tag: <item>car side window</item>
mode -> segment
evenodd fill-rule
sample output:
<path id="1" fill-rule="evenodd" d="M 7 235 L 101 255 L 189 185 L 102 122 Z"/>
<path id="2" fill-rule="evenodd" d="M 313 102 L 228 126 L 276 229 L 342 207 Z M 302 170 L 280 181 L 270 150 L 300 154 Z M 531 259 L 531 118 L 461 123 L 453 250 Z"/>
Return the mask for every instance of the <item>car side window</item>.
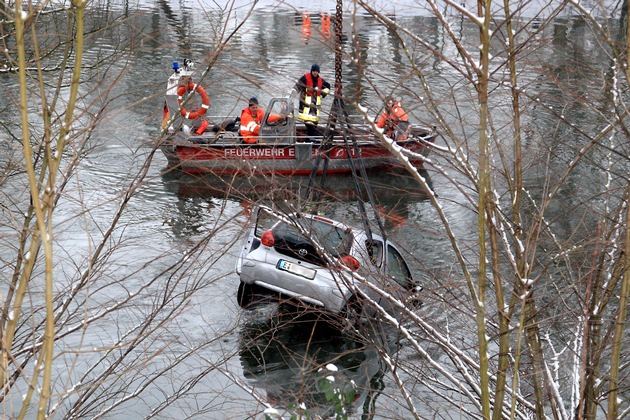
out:
<path id="1" fill-rule="evenodd" d="M 387 275 L 403 287 L 409 290 L 413 288 L 413 281 L 410 270 L 401 255 L 396 249 L 389 245 L 387 246 Z"/>
<path id="2" fill-rule="evenodd" d="M 258 213 L 256 221 L 255 234 L 256 237 L 260 238 L 263 232 L 272 228 L 275 223 L 279 220 L 274 216 L 263 209 L 258 209 L 259 213 Z"/>
<path id="3" fill-rule="evenodd" d="M 381 267 L 383 258 L 383 242 L 376 240 L 366 240 L 366 247 L 368 251 L 371 263 L 376 267 L 379 268 Z"/>

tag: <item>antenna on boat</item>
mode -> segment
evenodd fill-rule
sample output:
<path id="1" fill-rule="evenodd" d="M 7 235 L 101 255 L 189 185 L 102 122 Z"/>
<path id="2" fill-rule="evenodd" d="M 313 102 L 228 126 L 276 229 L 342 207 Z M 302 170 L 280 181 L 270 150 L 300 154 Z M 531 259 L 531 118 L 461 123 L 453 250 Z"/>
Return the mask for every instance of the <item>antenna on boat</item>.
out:
<path id="1" fill-rule="evenodd" d="M 320 191 L 323 191 L 329 161 L 328 152 L 333 147 L 333 138 L 336 132 L 340 132 L 343 138 L 347 156 L 358 200 L 358 204 L 364 229 L 370 242 L 372 241 L 372 232 L 364 203 L 362 199 L 362 184 L 371 206 L 375 210 L 376 206 L 372 190 L 368 178 L 364 163 L 361 159 L 361 154 L 356 137 L 353 133 L 346 108 L 343 99 L 342 79 L 343 37 L 343 0 L 337 0 L 336 5 L 335 28 L 335 82 L 334 97 L 324 135 L 315 164 L 311 172 L 305 194 L 305 199 L 309 200 L 314 181 L 323 158 L 324 162 L 320 182 Z M 386 240 L 386 233 L 381 219 L 377 211 L 373 212 L 382 237 Z M 357 172 L 357 164 L 362 180 L 361 183 Z"/>

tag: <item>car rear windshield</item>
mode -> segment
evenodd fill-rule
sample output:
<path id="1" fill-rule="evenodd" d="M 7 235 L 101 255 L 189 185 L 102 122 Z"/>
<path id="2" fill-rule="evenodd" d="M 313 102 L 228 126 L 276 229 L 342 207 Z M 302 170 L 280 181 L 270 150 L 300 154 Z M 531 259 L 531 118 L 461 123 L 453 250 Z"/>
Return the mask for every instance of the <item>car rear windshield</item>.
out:
<path id="1" fill-rule="evenodd" d="M 280 222 L 273 227 L 272 231 L 276 245 L 274 246 L 279 252 L 289 254 L 319 264 L 323 264 L 324 260 L 317 253 L 316 249 L 313 245 L 313 241 L 317 243 L 325 249 L 328 253 L 337 258 L 343 256 L 348 255 L 351 249 L 353 238 L 352 232 L 349 229 L 345 230 L 328 223 L 314 219 L 299 219 L 300 228 L 308 235 L 303 234 L 298 227 L 292 224 L 284 222 Z M 298 252 L 302 249 L 302 253 Z"/>

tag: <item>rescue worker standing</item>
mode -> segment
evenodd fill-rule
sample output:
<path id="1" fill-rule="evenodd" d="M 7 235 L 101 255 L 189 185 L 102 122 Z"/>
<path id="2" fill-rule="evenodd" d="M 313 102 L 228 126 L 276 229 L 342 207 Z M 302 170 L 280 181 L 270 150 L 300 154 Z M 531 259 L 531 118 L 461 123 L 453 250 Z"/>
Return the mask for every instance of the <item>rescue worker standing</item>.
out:
<path id="1" fill-rule="evenodd" d="M 240 121 L 240 128 L 239 132 L 242 137 L 244 142 L 249 144 L 253 144 L 257 142 L 260 131 L 260 125 L 262 122 L 265 114 L 264 110 L 259 107 L 259 103 L 256 97 L 249 98 L 248 106 L 242 110 Z M 287 116 L 275 114 L 270 114 L 267 121 L 274 123 L 284 121 Z"/>
<path id="2" fill-rule="evenodd" d="M 384 129 L 384 134 L 395 140 L 405 140 L 410 127 L 408 120 L 408 116 L 401 106 L 399 102 L 395 101 L 391 96 L 385 97 L 385 109 L 378 121 L 376 122 L 377 127 Z"/>
<path id="3" fill-rule="evenodd" d="M 322 99 L 327 96 L 330 90 L 330 84 L 320 76 L 320 68 L 318 64 L 313 64 L 310 72 L 303 75 L 297 82 L 294 87 L 299 93 L 300 104 L 297 117 L 304 122 L 307 128 L 307 134 L 310 136 L 318 135 L 317 125 L 319 121 Z"/>

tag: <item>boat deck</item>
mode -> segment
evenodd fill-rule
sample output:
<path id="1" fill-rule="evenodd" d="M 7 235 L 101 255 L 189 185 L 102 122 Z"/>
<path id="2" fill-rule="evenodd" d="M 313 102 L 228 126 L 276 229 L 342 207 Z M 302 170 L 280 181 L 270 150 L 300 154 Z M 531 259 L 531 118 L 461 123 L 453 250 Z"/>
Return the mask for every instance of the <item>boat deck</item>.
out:
<path id="1" fill-rule="evenodd" d="M 243 141 L 238 131 L 239 125 L 228 119 L 220 122 L 210 122 L 203 134 L 196 134 L 197 127 L 183 129 L 189 131 L 184 137 L 186 142 L 203 145 L 249 145 Z M 325 138 L 324 133 L 326 129 L 325 125 L 318 126 L 320 135 L 308 136 L 306 124 L 295 124 L 295 129 L 288 134 L 279 132 L 259 135 L 257 144 L 291 145 L 297 143 L 306 143 L 321 144 Z M 354 126 L 348 133 L 359 145 L 366 144 L 374 144 L 376 137 L 367 126 Z M 408 140 L 399 141 L 398 143 L 403 144 L 407 141 L 416 141 L 420 140 L 431 141 L 435 135 L 435 131 L 426 127 L 412 125 Z M 332 145 L 346 145 L 341 133 L 335 132 L 332 141 Z"/>

